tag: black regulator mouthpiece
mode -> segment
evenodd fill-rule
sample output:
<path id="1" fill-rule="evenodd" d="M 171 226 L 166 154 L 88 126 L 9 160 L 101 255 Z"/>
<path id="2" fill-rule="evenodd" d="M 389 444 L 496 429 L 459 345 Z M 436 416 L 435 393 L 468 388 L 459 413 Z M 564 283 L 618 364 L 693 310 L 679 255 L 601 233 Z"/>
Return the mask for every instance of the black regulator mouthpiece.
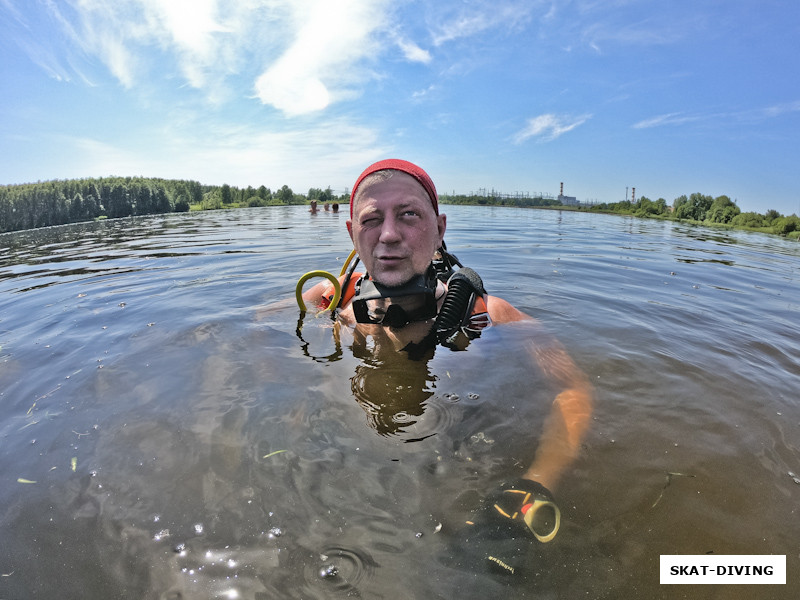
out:
<path id="1" fill-rule="evenodd" d="M 440 344 L 451 347 L 455 344 L 456 340 L 469 320 L 471 312 L 477 297 L 482 296 L 486 293 L 481 277 L 472 269 L 468 267 L 462 267 L 451 276 L 447 284 L 448 290 L 435 324 L 436 334 Z"/>

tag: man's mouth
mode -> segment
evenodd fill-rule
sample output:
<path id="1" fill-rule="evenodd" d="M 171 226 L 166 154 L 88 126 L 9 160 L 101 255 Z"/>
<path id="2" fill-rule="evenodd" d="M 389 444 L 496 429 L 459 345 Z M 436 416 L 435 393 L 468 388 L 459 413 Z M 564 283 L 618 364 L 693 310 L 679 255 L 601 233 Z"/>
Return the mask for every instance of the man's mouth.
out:
<path id="1" fill-rule="evenodd" d="M 385 264 L 394 264 L 405 260 L 405 257 L 401 256 L 391 255 L 385 255 L 377 257 L 379 262 Z"/>

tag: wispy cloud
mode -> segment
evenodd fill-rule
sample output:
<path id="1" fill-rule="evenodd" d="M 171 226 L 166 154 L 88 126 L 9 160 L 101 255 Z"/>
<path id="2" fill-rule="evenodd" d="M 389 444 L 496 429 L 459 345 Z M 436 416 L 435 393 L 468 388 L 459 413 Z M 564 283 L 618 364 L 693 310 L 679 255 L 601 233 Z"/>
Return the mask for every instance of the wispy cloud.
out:
<path id="1" fill-rule="evenodd" d="M 581 37 L 584 43 L 596 51 L 601 52 L 604 45 L 610 44 L 624 46 L 643 46 L 666 45 L 677 43 L 687 35 L 686 29 L 670 23 L 662 23 L 649 20 L 639 22 L 622 24 L 608 23 L 594 23 L 586 26 L 582 33 Z"/>
<path id="2" fill-rule="evenodd" d="M 669 113 L 642 120 L 631 126 L 635 129 L 646 129 L 665 126 L 678 126 L 690 123 L 705 122 L 722 122 L 726 121 L 742 123 L 756 123 L 771 119 L 778 118 L 784 115 L 793 113 L 800 112 L 800 101 L 777 104 L 770 106 L 740 111 L 734 111 L 691 115 L 678 112 Z"/>
<path id="3" fill-rule="evenodd" d="M 212 34 L 230 32 L 216 20 L 217 0 L 71 0 L 61 3 L 45 0 L 50 17 L 60 24 L 62 30 L 81 51 L 105 64 L 112 75 L 126 88 L 132 88 L 156 71 L 164 72 L 175 66 L 191 86 L 201 88 L 208 84 L 210 72 L 219 72 L 224 62 L 225 53 L 220 51 L 219 39 Z"/>
<path id="4" fill-rule="evenodd" d="M 338 98 L 353 95 L 349 87 L 354 82 L 368 77 L 369 73 L 359 67 L 373 57 L 380 48 L 375 38 L 377 32 L 386 32 L 385 23 L 390 6 L 389 0 L 242 0 L 235 2 L 211 0 L 43 0 L 51 17 L 80 52 L 102 63 L 125 88 L 135 88 L 155 78 L 163 80 L 175 79 L 203 92 L 211 101 L 231 95 L 229 78 L 237 78 L 238 96 L 253 94 L 263 102 L 292 116 L 322 109 Z M 425 62 L 431 60 L 426 52 L 411 42 L 403 42 L 401 48 L 409 60 Z M 56 76 L 66 78 L 42 52 L 39 60 Z"/>
<path id="5" fill-rule="evenodd" d="M 560 116 L 553 114 L 544 114 L 528 120 L 526 126 L 513 137 L 514 143 L 520 144 L 532 138 L 537 138 L 541 141 L 545 142 L 552 141 L 564 134 L 575 129 L 590 119 L 593 115 L 587 114 L 576 117 L 564 116 Z"/>
<path id="6" fill-rule="evenodd" d="M 759 111 L 765 118 L 773 118 L 781 116 L 788 113 L 800 112 L 800 101 L 778 104 L 765 108 Z"/>
<path id="7" fill-rule="evenodd" d="M 512 29 L 529 22 L 537 3 L 516 1 L 485 0 L 461 5 L 455 14 L 439 15 L 432 34 L 434 46 L 440 46 L 458 39 L 471 37 L 493 28 L 502 27 Z"/>
<path id="8" fill-rule="evenodd" d="M 635 129 L 646 129 L 656 127 L 674 125 L 680 125 L 692 122 L 700 121 L 702 117 L 686 115 L 676 112 L 657 116 L 637 122 L 632 127 Z"/>
<path id="9" fill-rule="evenodd" d="M 610 47 L 645 47 L 671 45 L 711 29 L 718 28 L 720 23 L 709 20 L 702 10 L 675 11 L 669 3 L 647 3 L 640 0 L 577 0 L 573 6 L 575 13 L 573 19 L 562 23 L 575 39 L 599 53 Z"/>
<path id="10" fill-rule="evenodd" d="M 30 60 L 51 78 L 57 81 L 65 82 L 72 81 L 74 74 L 70 67 L 70 54 L 56 47 L 52 39 L 37 34 L 38 25 L 34 16 L 24 14 L 11 0 L 0 0 L 0 10 L 5 13 L 2 25 L 4 41 L 18 46 Z M 55 19 L 59 26 L 63 25 Z"/>
<path id="11" fill-rule="evenodd" d="M 0 5 L 2 5 L 4 9 L 10 12 L 15 18 L 19 18 L 20 13 L 12 3 L 10 0 L 0 0 Z"/>
<path id="12" fill-rule="evenodd" d="M 384 54 L 398 48 L 406 61 L 428 65 L 435 61 L 430 49 L 405 30 L 404 10 L 387 0 L 203 0 L 42 0 L 51 16 L 89 64 L 100 62 L 123 87 L 130 89 L 157 87 L 158 82 L 171 81 L 200 91 L 207 100 L 220 104 L 234 96 L 251 96 L 291 117 L 320 112 L 339 100 L 357 98 L 363 91 L 365 82 L 382 75 L 375 68 Z M 493 31 L 513 31 L 530 22 L 535 11 L 552 4 L 513 0 L 480 0 L 466 4 L 454 3 L 426 8 L 434 25 L 426 41 L 430 48 Z M 80 63 L 54 60 L 42 52 L 38 59 L 55 76 L 65 80 Z"/>

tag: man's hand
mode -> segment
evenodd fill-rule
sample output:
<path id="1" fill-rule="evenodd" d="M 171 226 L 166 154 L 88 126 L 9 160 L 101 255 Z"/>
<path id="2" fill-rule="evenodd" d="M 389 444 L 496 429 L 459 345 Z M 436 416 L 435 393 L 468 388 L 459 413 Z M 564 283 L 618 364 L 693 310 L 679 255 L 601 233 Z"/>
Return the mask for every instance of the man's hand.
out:
<path id="1" fill-rule="evenodd" d="M 478 527 L 494 527 L 500 532 L 505 529 L 515 535 L 524 525 L 537 540 L 544 543 L 551 541 L 556 535 L 560 526 L 560 512 L 549 490 L 539 483 L 528 479 L 518 479 L 510 483 L 503 484 L 485 500 L 484 505 L 467 524 Z"/>

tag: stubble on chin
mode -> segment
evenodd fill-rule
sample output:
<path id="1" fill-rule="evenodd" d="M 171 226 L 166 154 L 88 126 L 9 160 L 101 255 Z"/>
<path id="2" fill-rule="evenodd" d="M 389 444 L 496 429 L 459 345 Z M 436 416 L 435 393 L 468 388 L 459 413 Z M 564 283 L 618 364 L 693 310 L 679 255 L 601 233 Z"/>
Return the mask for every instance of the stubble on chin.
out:
<path id="1" fill-rule="evenodd" d="M 381 285 L 388 287 L 399 287 L 409 282 L 415 275 L 412 270 L 414 269 L 407 268 L 403 269 L 379 269 L 374 272 L 370 272 L 370 276 L 372 280 Z"/>
<path id="2" fill-rule="evenodd" d="M 399 287 L 409 282 L 413 277 L 413 275 L 407 276 L 394 273 L 389 275 L 379 273 L 376 275 L 371 275 L 372 280 L 377 283 L 386 287 L 393 288 Z"/>

